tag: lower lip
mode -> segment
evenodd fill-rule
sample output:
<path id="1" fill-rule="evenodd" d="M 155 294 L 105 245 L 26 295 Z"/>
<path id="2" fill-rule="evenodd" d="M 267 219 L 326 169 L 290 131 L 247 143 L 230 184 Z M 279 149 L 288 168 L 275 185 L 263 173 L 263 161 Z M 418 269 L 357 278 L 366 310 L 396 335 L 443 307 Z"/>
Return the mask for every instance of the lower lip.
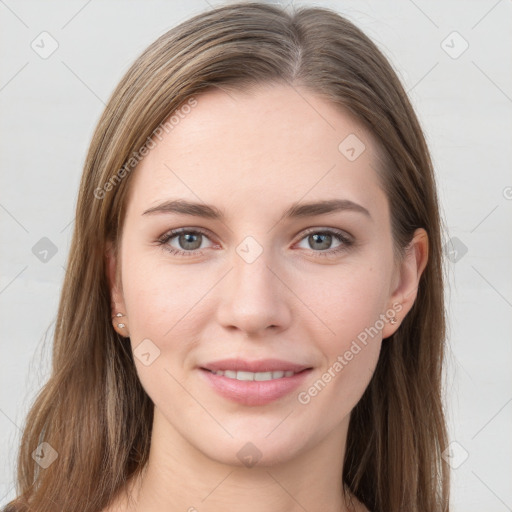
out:
<path id="1" fill-rule="evenodd" d="M 244 405 L 251 406 L 264 405 L 280 398 L 290 393 L 299 386 L 310 373 L 313 369 L 308 369 L 289 377 L 285 377 L 266 381 L 242 381 L 215 374 L 212 372 L 204 369 L 200 369 L 214 390 L 226 398 Z"/>

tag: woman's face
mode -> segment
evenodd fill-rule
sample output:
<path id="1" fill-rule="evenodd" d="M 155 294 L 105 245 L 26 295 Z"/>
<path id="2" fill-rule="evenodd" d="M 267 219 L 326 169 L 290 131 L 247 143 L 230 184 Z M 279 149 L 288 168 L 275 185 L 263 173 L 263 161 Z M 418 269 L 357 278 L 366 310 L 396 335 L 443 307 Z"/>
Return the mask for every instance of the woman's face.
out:
<path id="1" fill-rule="evenodd" d="M 162 426 L 159 436 L 182 440 L 196 452 L 220 462 L 238 465 L 252 459 L 269 464 L 293 458 L 330 438 L 335 444 L 346 431 L 350 412 L 360 399 L 374 372 L 382 341 L 397 329 L 414 298 L 417 275 L 415 264 L 394 262 L 388 200 L 379 184 L 374 143 L 353 119 L 305 89 L 269 85 L 246 92 L 229 93 L 213 90 L 196 97 L 197 105 L 182 115 L 168 134 L 164 132 L 133 173 L 118 262 L 110 261 L 110 275 L 120 263 L 120 282 L 112 288 L 115 311 L 124 312 L 140 382 L 155 405 L 155 416 Z M 205 369 L 224 359 L 234 359 L 232 373 L 217 376 Z M 263 362 L 254 382 L 235 379 L 254 378 L 254 374 L 235 373 L 244 363 Z M 308 370 L 290 377 L 267 373 L 290 365 Z M 310 204 L 338 200 L 337 208 Z M 266 359 L 282 360 L 271 368 Z M 393 313 L 399 321 L 394 325 L 389 321 Z"/>

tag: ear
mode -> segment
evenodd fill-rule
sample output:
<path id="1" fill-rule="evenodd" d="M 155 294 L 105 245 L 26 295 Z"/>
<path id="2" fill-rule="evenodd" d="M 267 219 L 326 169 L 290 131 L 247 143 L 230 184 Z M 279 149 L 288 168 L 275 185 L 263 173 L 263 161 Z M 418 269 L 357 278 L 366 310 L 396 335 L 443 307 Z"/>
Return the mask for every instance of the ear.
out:
<path id="1" fill-rule="evenodd" d="M 416 299 L 420 279 L 428 260 L 429 246 L 428 235 L 424 228 L 417 228 L 410 243 L 407 247 L 403 258 L 396 270 L 392 292 L 389 299 L 388 308 L 395 311 L 395 318 L 398 320 L 394 325 L 387 321 L 382 331 L 383 339 L 391 336 L 399 328 L 400 324 L 411 309 Z"/>
<path id="2" fill-rule="evenodd" d="M 112 242 L 108 240 L 105 253 L 106 269 L 107 277 L 111 300 L 111 310 L 112 316 L 118 312 L 126 312 L 123 295 L 118 264 Z"/>

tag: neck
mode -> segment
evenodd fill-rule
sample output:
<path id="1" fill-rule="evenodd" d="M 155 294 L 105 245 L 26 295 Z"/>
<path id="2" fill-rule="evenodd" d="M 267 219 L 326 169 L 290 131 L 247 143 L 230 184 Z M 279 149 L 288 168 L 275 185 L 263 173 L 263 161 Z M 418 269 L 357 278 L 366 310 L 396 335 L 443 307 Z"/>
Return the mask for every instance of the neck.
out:
<path id="1" fill-rule="evenodd" d="M 305 512 L 311 512 L 328 510 L 344 512 L 362 510 L 355 497 L 345 496 L 342 481 L 342 467 L 349 419 L 323 439 L 319 445 L 311 446 L 292 458 L 274 462 L 266 465 L 245 465 L 235 459 L 231 465 L 211 459 L 187 442 L 181 434 L 174 429 L 155 407 L 150 454 L 147 465 L 140 475 L 129 484 L 130 500 L 118 509 L 133 512 L 212 512 L 238 510 L 242 504 L 244 512 Z"/>

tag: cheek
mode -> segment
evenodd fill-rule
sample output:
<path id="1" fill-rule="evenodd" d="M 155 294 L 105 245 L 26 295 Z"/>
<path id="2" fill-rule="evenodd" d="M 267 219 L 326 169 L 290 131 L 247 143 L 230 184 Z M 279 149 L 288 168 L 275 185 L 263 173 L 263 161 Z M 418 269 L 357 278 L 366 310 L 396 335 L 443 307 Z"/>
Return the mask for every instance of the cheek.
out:
<path id="1" fill-rule="evenodd" d="M 335 347 L 341 350 L 345 344 L 367 328 L 373 326 L 381 313 L 385 310 L 386 298 L 387 268 L 383 257 L 380 261 L 356 261 L 347 264 L 318 266 L 307 270 L 301 269 L 282 273 L 284 280 L 290 284 L 299 302 L 285 292 L 282 298 L 296 314 L 295 322 L 307 325 L 313 338 L 324 339 L 328 348 Z M 201 320 L 200 312 L 205 304 L 200 304 L 205 294 L 218 280 L 218 269 L 201 267 L 194 270 L 189 264 L 171 265 L 165 260 L 165 253 L 158 257 L 151 257 L 135 248 L 125 251 L 123 261 L 123 288 L 125 301 L 128 312 L 131 332 L 144 337 L 153 337 L 162 341 L 172 331 L 181 331 L 192 322 L 199 327 Z M 215 292 L 209 295 L 210 300 L 215 296 Z"/>
<path id="2" fill-rule="evenodd" d="M 318 409 L 324 410 L 327 423 L 334 425 L 347 416 L 360 400 L 370 381 L 378 361 L 382 338 L 378 335 L 366 344 L 355 339 L 335 353 L 327 367 L 309 383 L 309 388 L 306 389 L 304 394 L 299 397 L 301 403 L 307 403 L 316 400 Z"/>
<path id="3" fill-rule="evenodd" d="M 328 347 L 336 347 L 341 350 L 346 343 L 358 336 L 362 331 L 375 325 L 381 314 L 385 312 L 388 294 L 389 273 L 385 264 L 364 264 L 334 267 L 322 271 L 322 275 L 318 274 L 313 279 L 309 278 L 299 281 L 296 288 L 298 296 L 305 297 L 305 302 L 315 314 L 324 327 L 324 337 Z"/>
<path id="4" fill-rule="evenodd" d="M 316 344 L 324 357 L 324 363 L 322 369 L 308 385 L 314 386 L 306 391 L 305 401 L 321 392 L 324 397 L 319 399 L 328 407 L 331 403 L 338 403 L 337 414 L 343 416 L 359 401 L 371 378 L 378 360 L 382 339 L 382 329 L 385 323 L 381 316 L 386 310 L 388 274 L 386 265 L 381 262 L 374 265 L 340 268 L 336 275 L 330 273 L 328 278 L 316 282 L 323 282 L 323 286 L 308 287 L 311 291 L 308 296 L 307 303 L 318 318 L 308 321 L 310 328 L 309 337 L 316 340 Z M 303 294 L 306 289 L 301 287 Z"/>
<path id="5" fill-rule="evenodd" d="M 194 277 L 194 272 L 189 265 L 181 265 L 169 266 L 163 257 L 149 257 L 143 253 L 138 255 L 136 251 L 132 251 L 123 262 L 123 289 L 126 307 L 129 312 L 130 331 L 139 336 L 152 337 L 164 343 L 167 334 L 169 339 L 175 326 L 181 329 L 190 322 L 190 316 L 193 312 L 195 306 L 207 289 L 204 283 Z"/>
<path id="6" fill-rule="evenodd" d="M 312 408 L 306 407 L 313 414 L 320 414 L 324 419 L 324 427 L 328 430 L 343 420 L 358 403 L 369 384 L 378 362 L 382 341 L 381 331 L 374 326 L 375 320 L 370 321 L 371 313 L 365 316 L 359 315 L 350 326 L 348 323 L 337 325 L 338 331 L 329 343 L 324 336 L 318 344 L 324 356 L 324 364 L 311 377 L 299 391 L 297 395 L 297 401 L 304 406 L 311 404 Z"/>
<path id="7" fill-rule="evenodd" d="M 200 300 L 207 289 L 205 282 L 196 277 L 190 267 L 185 265 L 172 267 L 156 258 L 149 258 L 143 254 L 138 256 L 135 250 L 123 261 L 123 291 L 129 321 L 130 337 L 136 369 L 141 383 L 148 394 L 155 403 L 166 404 L 169 396 L 182 396 L 182 389 L 175 379 L 182 381 L 183 366 L 191 349 L 195 346 L 200 325 L 198 316 L 201 310 Z M 149 351 L 150 357 L 147 365 L 142 356 Z"/>

